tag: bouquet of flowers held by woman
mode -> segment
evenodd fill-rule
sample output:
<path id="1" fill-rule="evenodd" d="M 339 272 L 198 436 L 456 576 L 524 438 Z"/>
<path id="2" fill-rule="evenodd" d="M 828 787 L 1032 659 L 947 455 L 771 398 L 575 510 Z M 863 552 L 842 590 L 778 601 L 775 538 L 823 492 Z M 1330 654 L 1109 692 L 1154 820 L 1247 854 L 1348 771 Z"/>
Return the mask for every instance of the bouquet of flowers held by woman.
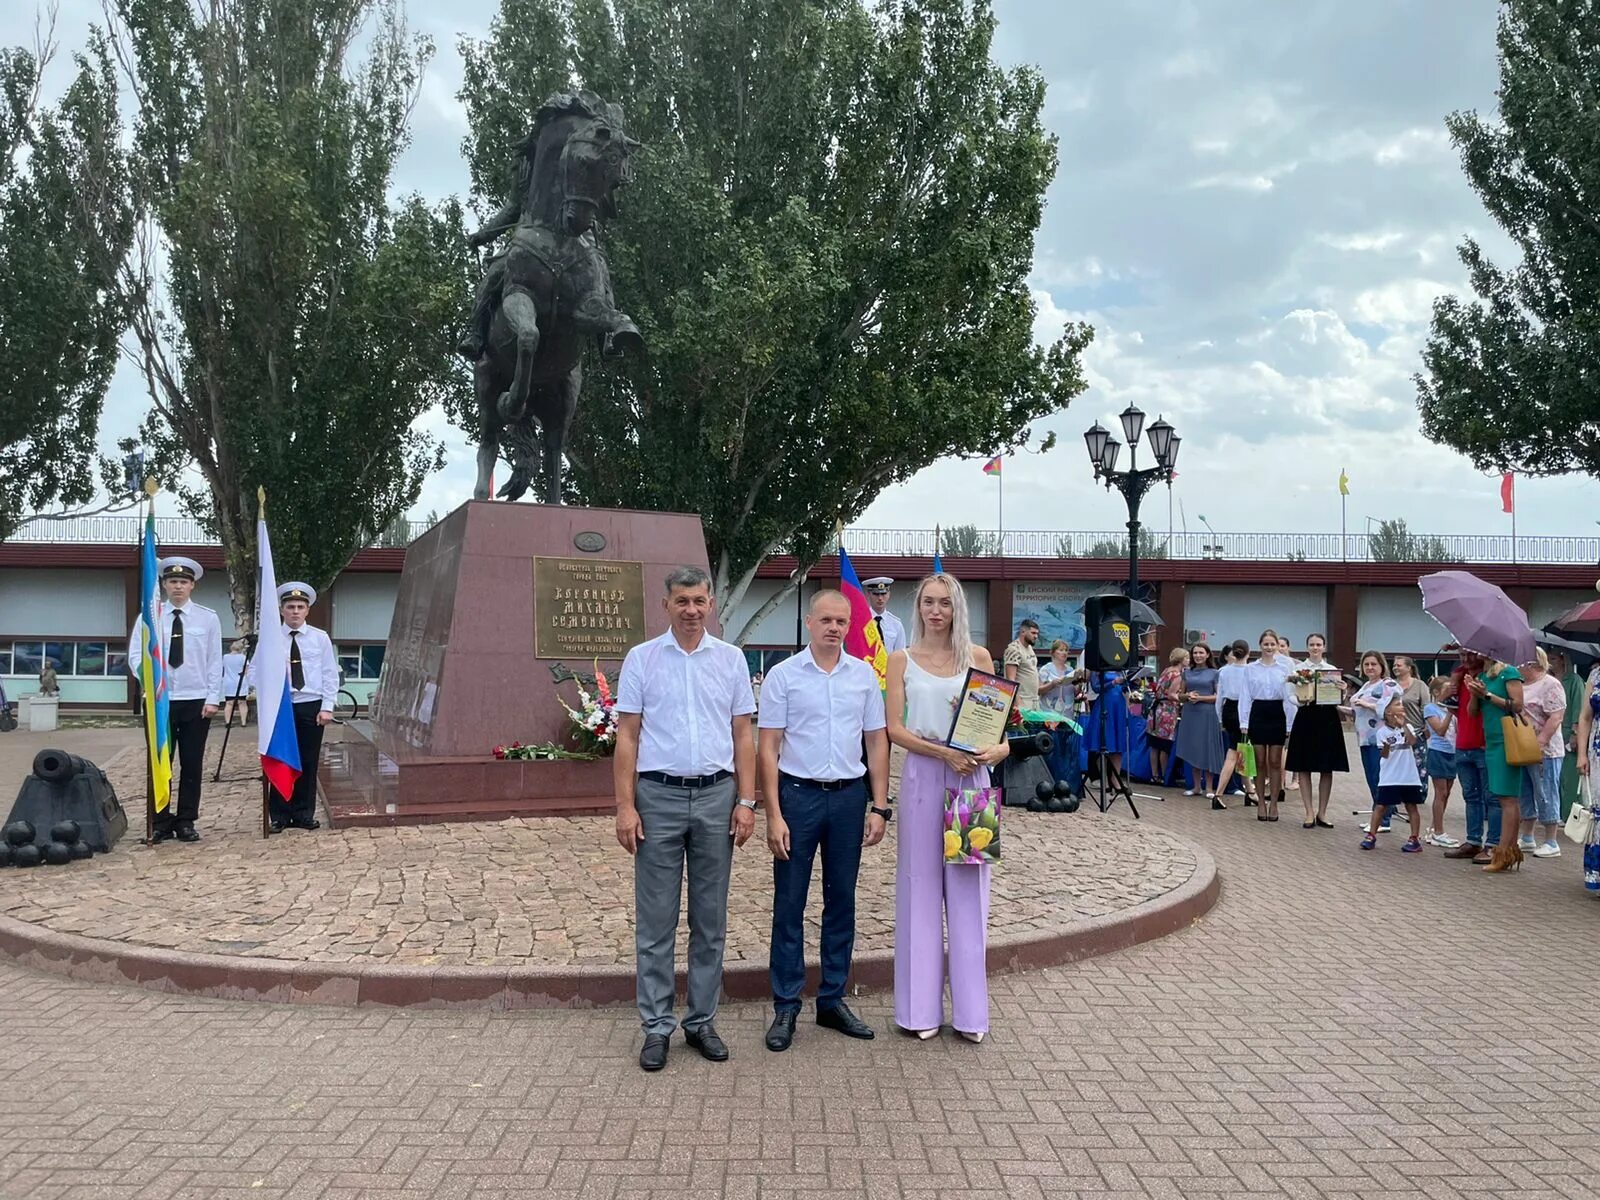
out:
<path id="1" fill-rule="evenodd" d="M 597 659 L 595 665 L 596 692 L 592 695 L 580 681 L 578 687 L 579 708 L 575 709 L 557 697 L 571 719 L 574 739 L 580 750 L 601 756 L 609 756 L 615 752 L 617 725 L 616 702 L 605 674 L 599 669 Z"/>
<path id="2" fill-rule="evenodd" d="M 945 796 L 944 862 L 954 864 L 990 864 L 998 862 L 1001 856 L 999 821 L 1001 792 L 997 787 L 978 788 L 946 788 Z"/>
<path id="3" fill-rule="evenodd" d="M 1314 698 L 1318 672 L 1305 667 L 1301 667 L 1287 674 L 1287 682 L 1293 689 L 1296 702 L 1302 704 L 1310 703 Z"/>

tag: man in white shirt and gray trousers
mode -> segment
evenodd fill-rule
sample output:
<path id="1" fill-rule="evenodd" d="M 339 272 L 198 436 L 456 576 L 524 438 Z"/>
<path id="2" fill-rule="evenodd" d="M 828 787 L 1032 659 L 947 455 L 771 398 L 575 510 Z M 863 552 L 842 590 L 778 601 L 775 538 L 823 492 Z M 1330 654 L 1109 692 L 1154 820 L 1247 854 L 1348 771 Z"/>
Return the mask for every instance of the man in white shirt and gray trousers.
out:
<path id="1" fill-rule="evenodd" d="M 711 1061 L 725 1061 L 730 1053 L 712 1025 L 721 995 L 729 884 L 733 850 L 747 841 L 754 829 L 755 749 L 750 725 L 755 704 L 744 652 L 705 631 L 714 604 L 709 577 L 698 567 L 679 567 L 667 576 L 665 605 L 671 625 L 666 633 L 629 651 L 621 670 L 617 697 L 618 731 L 614 759 L 617 839 L 635 859 L 636 987 L 644 1039 L 639 1066 L 648 1072 L 664 1068 L 674 1027 L 674 948 L 686 865 L 689 903 L 688 1008 L 683 1021 L 686 1042 Z"/>
<path id="2" fill-rule="evenodd" d="M 809 646 L 766 674 L 760 718 L 759 762 L 769 847 L 774 855 L 774 898 L 770 968 L 775 1014 L 764 1043 L 778 1053 L 791 1046 L 805 982 L 804 945 L 805 910 L 814 860 L 820 850 L 822 861 L 821 980 L 816 1002 L 816 1024 L 854 1038 L 873 1039 L 874 1030 L 854 1015 L 844 1002 L 855 937 L 855 894 L 863 844 L 878 845 L 892 814 L 887 804 L 889 753 L 883 699 L 873 667 L 842 650 L 852 617 L 850 603 L 839 591 L 821 590 L 813 598 L 806 618 Z"/>

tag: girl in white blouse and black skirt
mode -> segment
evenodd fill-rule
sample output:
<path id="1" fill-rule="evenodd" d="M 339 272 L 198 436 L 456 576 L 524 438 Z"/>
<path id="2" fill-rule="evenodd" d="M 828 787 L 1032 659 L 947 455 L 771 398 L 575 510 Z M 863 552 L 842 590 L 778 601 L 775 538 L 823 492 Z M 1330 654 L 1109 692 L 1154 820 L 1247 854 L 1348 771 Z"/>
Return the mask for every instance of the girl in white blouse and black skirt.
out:
<path id="1" fill-rule="evenodd" d="M 1245 669 L 1239 709 L 1239 720 L 1245 738 L 1253 744 L 1256 753 L 1258 791 L 1262 804 L 1257 820 L 1277 822 L 1279 805 L 1284 793 L 1284 751 L 1290 725 L 1286 665 L 1277 656 L 1278 641 L 1276 633 L 1270 629 L 1263 632 L 1259 641 L 1261 657 Z"/>

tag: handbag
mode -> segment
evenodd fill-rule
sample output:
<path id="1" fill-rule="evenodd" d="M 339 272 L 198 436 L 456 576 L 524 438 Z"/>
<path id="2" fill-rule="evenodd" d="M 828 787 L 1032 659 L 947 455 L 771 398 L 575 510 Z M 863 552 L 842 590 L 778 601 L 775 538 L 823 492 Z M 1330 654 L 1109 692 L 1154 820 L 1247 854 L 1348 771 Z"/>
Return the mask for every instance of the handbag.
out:
<path id="1" fill-rule="evenodd" d="M 1508 715 L 1501 716 L 1501 726 L 1507 764 L 1517 767 L 1530 767 L 1542 764 L 1543 752 L 1531 723 L 1522 714 Z"/>
<path id="2" fill-rule="evenodd" d="M 1240 742 L 1236 748 L 1236 752 L 1242 773 L 1246 776 L 1252 778 L 1257 775 L 1257 763 L 1253 744 L 1248 742 Z"/>
<path id="3" fill-rule="evenodd" d="M 1586 845 L 1595 829 L 1596 820 L 1594 807 L 1597 802 L 1592 772 L 1597 768 L 1592 762 L 1590 774 L 1581 777 L 1580 799 L 1573 806 L 1563 828 L 1566 838 L 1581 846 Z"/>
<path id="4" fill-rule="evenodd" d="M 947 788 L 944 797 L 944 861 L 948 864 L 982 865 L 998 863 L 1001 857 L 1001 840 L 999 827 L 1002 790 L 995 787 Z"/>

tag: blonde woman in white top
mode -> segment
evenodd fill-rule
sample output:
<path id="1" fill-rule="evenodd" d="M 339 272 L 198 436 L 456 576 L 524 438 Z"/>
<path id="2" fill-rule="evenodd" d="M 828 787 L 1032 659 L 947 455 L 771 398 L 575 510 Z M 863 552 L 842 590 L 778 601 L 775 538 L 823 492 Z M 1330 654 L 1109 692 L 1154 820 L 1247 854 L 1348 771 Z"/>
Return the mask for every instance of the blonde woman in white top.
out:
<path id="1" fill-rule="evenodd" d="M 922 580 L 915 593 L 911 644 L 888 657 L 887 717 L 890 742 L 908 751 L 899 789 L 901 816 L 896 865 L 895 1018 L 897 1026 L 925 1040 L 937 1036 L 944 1019 L 943 993 L 948 978 L 953 1026 L 967 1040 L 979 1043 L 988 1031 L 986 944 L 990 866 L 944 863 L 944 801 L 946 789 L 988 787 L 988 769 L 1008 756 L 1006 741 L 973 754 L 944 744 L 968 668 L 994 672 L 991 654 L 971 641 L 967 604 L 959 582 L 939 573 Z"/>

